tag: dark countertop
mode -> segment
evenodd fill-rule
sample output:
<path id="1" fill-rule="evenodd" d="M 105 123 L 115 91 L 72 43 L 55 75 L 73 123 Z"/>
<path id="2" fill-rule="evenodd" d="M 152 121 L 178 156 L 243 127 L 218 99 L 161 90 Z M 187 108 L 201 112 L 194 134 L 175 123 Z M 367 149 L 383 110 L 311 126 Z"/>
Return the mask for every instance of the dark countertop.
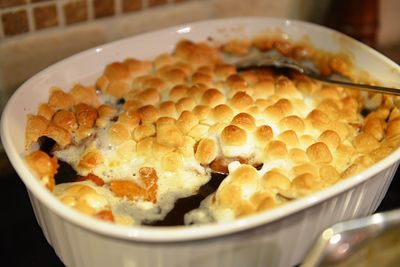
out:
<path id="1" fill-rule="evenodd" d="M 0 196 L 0 200 L 5 208 L 5 212 L 1 216 L 2 235 L 0 249 L 3 260 L 6 256 L 6 266 L 27 267 L 40 266 L 44 267 L 49 266 L 53 267 L 64 266 L 57 256 L 52 248 L 47 242 L 39 226 L 36 221 L 25 186 L 9 164 L 4 155 L 0 155 L 0 178 L 2 182 L 2 188 Z"/>
<path id="2" fill-rule="evenodd" d="M 0 201 L 5 207 L 5 213 L 1 215 L 3 228 L 1 250 L 9 266 L 22 266 L 26 267 L 41 266 L 52 266 L 50 267 L 64 266 L 58 258 L 50 245 L 46 241 L 40 228 L 37 223 L 24 185 L 17 175 L 12 169 L 4 155 L 0 157 L 0 174 L 2 182 L 2 191 L 0 195 Z M 397 208 L 400 208 L 400 169 L 394 178 L 389 190 L 377 211 L 385 211 Z"/>

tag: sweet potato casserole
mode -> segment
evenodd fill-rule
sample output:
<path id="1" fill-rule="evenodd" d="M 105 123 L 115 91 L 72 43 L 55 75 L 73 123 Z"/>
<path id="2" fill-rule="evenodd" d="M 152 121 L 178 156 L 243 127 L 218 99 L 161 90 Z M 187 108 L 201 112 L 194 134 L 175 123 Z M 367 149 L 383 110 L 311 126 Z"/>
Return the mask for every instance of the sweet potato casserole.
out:
<path id="1" fill-rule="evenodd" d="M 90 216 L 124 225 L 143 224 L 153 225 L 196 224 L 230 220 L 272 208 L 330 186 L 362 170 L 383 158 L 398 147 L 400 138 L 400 113 L 393 96 L 362 93 L 356 90 L 324 85 L 297 73 L 283 73 L 271 68 L 240 70 L 225 61 L 227 57 L 241 57 L 250 53 L 275 49 L 286 56 L 312 59 L 324 75 L 333 72 L 349 74 L 349 63 L 341 57 L 321 53 L 310 48 L 283 41 L 260 37 L 249 41 L 232 41 L 218 47 L 206 42 L 198 44 L 188 40 L 179 41 L 172 53 L 160 55 L 151 61 L 131 59 L 109 64 L 93 86 L 77 85 L 67 91 L 55 87 L 51 88 L 48 102 L 40 105 L 37 114 L 28 115 L 26 130 L 26 161 L 43 183 L 62 202 Z M 63 168 L 72 170 L 69 175 Z"/>

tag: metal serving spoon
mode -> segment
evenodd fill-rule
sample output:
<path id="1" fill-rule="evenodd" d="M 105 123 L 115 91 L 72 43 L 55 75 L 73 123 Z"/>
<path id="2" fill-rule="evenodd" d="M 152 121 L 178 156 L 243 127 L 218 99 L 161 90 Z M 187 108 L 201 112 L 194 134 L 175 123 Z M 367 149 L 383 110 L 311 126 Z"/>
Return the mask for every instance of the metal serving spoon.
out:
<path id="1" fill-rule="evenodd" d="M 311 67 L 309 67 L 294 60 L 283 56 L 277 53 L 271 54 L 265 54 L 252 56 L 241 59 L 235 59 L 232 63 L 236 66 L 239 71 L 244 70 L 256 68 L 269 67 L 274 67 L 282 69 L 290 69 L 295 70 L 302 74 L 306 75 L 312 79 L 319 81 L 325 84 L 337 85 L 345 87 L 350 88 L 379 93 L 384 93 L 396 95 L 400 95 L 400 89 L 366 84 L 355 83 L 346 77 L 339 75 L 335 74 L 335 77 L 325 77 L 321 75 Z"/>

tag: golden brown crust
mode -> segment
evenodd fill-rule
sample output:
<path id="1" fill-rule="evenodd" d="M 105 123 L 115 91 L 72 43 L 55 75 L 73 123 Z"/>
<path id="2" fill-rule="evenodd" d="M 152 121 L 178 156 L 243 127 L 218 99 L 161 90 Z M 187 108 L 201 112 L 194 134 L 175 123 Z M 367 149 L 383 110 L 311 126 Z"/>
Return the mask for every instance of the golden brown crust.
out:
<path id="1" fill-rule="evenodd" d="M 118 116 L 118 122 L 125 124 L 131 131 L 137 127 L 140 123 L 141 119 L 139 112 L 132 110 L 127 110 L 123 112 Z"/>
<path id="2" fill-rule="evenodd" d="M 330 130 L 326 130 L 319 136 L 318 141 L 320 141 L 324 143 L 329 147 L 330 151 L 336 151 L 341 142 L 340 136 L 334 131 Z"/>
<path id="3" fill-rule="evenodd" d="M 42 116 L 48 120 L 51 120 L 55 112 L 55 109 L 47 103 L 44 103 L 40 105 L 38 109 L 38 115 Z"/>
<path id="4" fill-rule="evenodd" d="M 383 119 L 379 118 L 372 118 L 367 120 L 363 128 L 364 132 L 368 133 L 375 137 L 379 141 L 383 139 L 385 135 L 386 123 Z"/>
<path id="5" fill-rule="evenodd" d="M 95 189 L 90 186 L 82 184 L 71 184 L 65 191 L 58 195 L 61 202 L 87 215 L 96 217 L 103 220 L 112 221 L 113 217 L 112 213 L 109 209 L 108 203 L 107 199 L 103 196 L 97 193 Z"/>
<path id="6" fill-rule="evenodd" d="M 213 88 L 212 88 L 205 91 L 202 97 L 202 104 L 207 105 L 211 107 L 214 107 L 218 105 L 223 104 L 226 102 L 225 96 L 217 89 Z"/>
<path id="7" fill-rule="evenodd" d="M 79 127 L 86 128 L 93 128 L 94 125 L 98 116 L 97 110 L 93 107 L 87 104 L 84 103 L 80 103 L 74 106 L 75 115 L 79 126 Z"/>
<path id="8" fill-rule="evenodd" d="M 142 61 L 132 58 L 127 58 L 127 59 L 123 61 L 123 63 L 127 68 L 131 77 L 137 77 L 145 74 L 152 70 L 152 62 L 148 61 Z"/>
<path id="9" fill-rule="evenodd" d="M 272 139 L 273 135 L 273 131 L 271 127 L 267 125 L 262 125 L 258 127 L 257 127 L 254 133 L 254 136 L 257 143 L 262 147 L 263 147 Z"/>
<path id="10" fill-rule="evenodd" d="M 329 125 L 331 121 L 328 115 L 322 111 L 317 109 L 316 109 L 312 111 L 311 111 L 307 118 L 310 122 L 313 127 L 320 130 L 324 130 L 328 129 Z"/>
<path id="11" fill-rule="evenodd" d="M 183 98 L 187 96 L 189 87 L 186 85 L 176 85 L 170 90 L 169 95 L 169 99 L 176 102 L 177 101 L 182 98 Z"/>
<path id="12" fill-rule="evenodd" d="M 310 194 L 310 193 L 320 189 L 322 187 L 321 184 L 316 177 L 309 173 L 305 173 L 300 175 L 299 175 L 294 178 L 291 184 L 291 190 L 293 190 L 298 196 L 302 196 Z"/>
<path id="13" fill-rule="evenodd" d="M 125 80 L 129 78 L 130 77 L 129 72 L 129 71 L 126 65 L 125 65 L 121 63 L 115 62 L 106 66 L 104 74 L 110 81 L 123 80 Z"/>
<path id="14" fill-rule="evenodd" d="M 101 75 L 96 81 L 96 87 L 97 89 L 102 91 L 105 92 L 110 83 L 110 81 L 108 77 L 104 75 Z"/>
<path id="15" fill-rule="evenodd" d="M 115 196 L 134 201 L 139 199 L 157 203 L 158 179 L 179 178 L 189 171 L 198 173 L 199 168 L 210 168 L 215 171 L 231 172 L 213 197 L 212 206 L 230 209 L 237 217 L 272 208 L 291 199 L 298 198 L 329 186 L 366 168 L 390 153 L 400 145 L 400 114 L 395 97 L 376 94 L 365 94 L 335 86 L 324 85 L 298 73 L 285 76 L 270 68 L 240 71 L 233 65 L 225 64 L 218 54 L 222 51 L 238 56 L 273 48 L 287 57 L 310 60 L 320 67 L 321 73 L 349 73 L 348 59 L 316 51 L 304 44 L 294 44 L 278 36 L 273 38 L 264 36 L 249 40 L 234 40 L 216 48 L 207 43 L 197 43 L 187 40 L 179 42 L 172 53 L 163 54 L 150 61 L 142 61 L 132 58 L 109 64 L 96 82 L 96 87 L 77 84 L 67 93 L 56 87 L 52 88 L 48 102 L 40 105 L 37 115 L 28 115 L 26 134 L 26 149 L 33 149 L 43 135 L 58 143 L 52 148 L 54 154 L 77 150 L 81 153 L 73 162 L 81 176 L 87 177 L 94 172 L 101 176 L 102 168 L 133 168 L 135 175 L 127 177 L 107 177 L 104 185 L 96 184 L 112 191 Z M 107 220 L 118 220 L 107 205 L 97 210 L 75 196 L 96 196 L 92 187 L 79 185 L 63 196 L 63 202 L 83 212 Z M 51 165 L 54 159 L 39 152 L 30 156 Z M 52 189 L 51 180 L 45 178 L 45 184 Z M 47 177 L 54 176 L 54 170 L 47 171 Z M 367 117 L 360 113 L 371 108 Z M 262 166 L 262 171 L 257 171 L 254 166 Z"/>
<path id="16" fill-rule="evenodd" d="M 135 98 L 140 99 L 141 103 L 144 105 L 156 105 L 160 100 L 160 95 L 157 89 L 153 88 L 148 88 L 135 95 Z"/>
<path id="17" fill-rule="evenodd" d="M 232 96 L 238 92 L 242 91 L 244 92 L 247 90 L 248 86 L 247 82 L 240 76 L 237 74 L 232 74 L 227 77 L 226 82 L 229 89 L 230 96 Z"/>
<path id="18" fill-rule="evenodd" d="M 116 145 L 118 145 L 130 139 L 131 135 L 128 128 L 124 125 L 124 124 L 116 122 L 118 123 L 114 123 L 108 130 L 108 136 L 111 144 Z"/>
<path id="19" fill-rule="evenodd" d="M 368 133 L 360 133 L 360 134 L 356 136 L 352 143 L 354 147 L 358 152 L 365 153 L 369 152 L 379 147 L 379 142 L 375 137 Z"/>
<path id="20" fill-rule="evenodd" d="M 242 111 L 246 109 L 252 105 L 253 104 L 253 100 L 252 97 L 245 92 L 237 92 L 232 98 L 231 100 L 231 104 L 238 110 Z"/>
<path id="21" fill-rule="evenodd" d="M 265 173 L 262 178 L 262 184 L 264 188 L 275 191 L 279 192 L 288 190 L 290 187 L 290 180 L 283 174 L 277 171 L 272 170 Z"/>
<path id="22" fill-rule="evenodd" d="M 177 110 L 174 102 L 172 101 L 165 101 L 159 104 L 159 109 L 158 116 L 163 117 L 170 117 L 174 118 L 177 117 Z"/>
<path id="23" fill-rule="evenodd" d="M 276 89 L 275 90 L 275 94 L 281 97 L 290 98 L 297 98 L 301 97 L 301 94 L 297 89 L 291 80 L 285 76 L 278 76 L 275 80 L 275 85 Z"/>
<path id="24" fill-rule="evenodd" d="M 159 144 L 164 145 L 168 147 L 177 147 L 182 146 L 183 142 L 183 135 L 181 131 L 179 129 L 176 124 L 162 124 L 157 127 L 156 132 L 156 139 Z"/>
<path id="25" fill-rule="evenodd" d="M 229 125 L 224 128 L 221 134 L 221 138 L 222 144 L 230 146 L 239 146 L 245 144 L 247 140 L 247 135 L 245 131 L 239 127 L 238 127 L 234 125 Z"/>
<path id="26" fill-rule="evenodd" d="M 265 153 L 267 157 L 281 158 L 285 158 L 287 155 L 288 151 L 285 143 L 281 141 L 275 140 L 274 140 L 270 142 L 269 143 L 265 148 Z"/>
<path id="27" fill-rule="evenodd" d="M 39 178 L 50 191 L 53 191 L 55 186 L 55 181 L 54 177 L 57 172 L 58 167 L 57 158 L 55 157 L 51 157 L 44 152 L 40 151 L 35 151 L 25 157 L 26 161 L 30 167 L 36 174 Z"/>
<path id="28" fill-rule="evenodd" d="M 225 104 L 221 104 L 216 106 L 212 109 L 212 114 L 215 121 L 222 122 L 230 122 L 234 114 L 232 108 Z"/>
<path id="29" fill-rule="evenodd" d="M 222 64 L 221 65 L 217 65 L 214 71 L 215 74 L 217 79 L 220 80 L 226 80 L 227 77 L 231 75 L 236 74 L 236 68 L 234 65 Z"/>
<path id="30" fill-rule="evenodd" d="M 193 110 L 196 104 L 195 103 L 192 98 L 188 97 L 184 97 L 180 99 L 179 100 L 176 104 L 176 108 L 178 113 L 181 113 L 185 111 L 189 111 Z"/>
<path id="31" fill-rule="evenodd" d="M 44 136 L 46 136 L 52 139 L 59 145 L 63 148 L 72 143 L 72 137 L 69 131 L 64 128 L 57 125 L 53 123 L 50 123 L 47 128 L 44 134 Z"/>
<path id="32" fill-rule="evenodd" d="M 251 46 L 251 42 L 248 40 L 243 40 L 235 39 L 233 40 L 232 40 L 223 45 L 223 50 L 224 52 L 236 55 L 242 56 L 247 54 L 248 53 Z"/>
<path id="33" fill-rule="evenodd" d="M 231 124 L 239 127 L 247 131 L 252 132 L 256 127 L 256 122 L 254 118 L 250 114 L 244 113 L 239 113 L 232 119 Z"/>
<path id="34" fill-rule="evenodd" d="M 302 133 L 305 129 L 305 124 L 301 118 L 295 115 L 285 116 L 281 121 L 280 119 L 279 125 L 282 131 L 283 130 L 292 130 L 296 132 L 297 133 Z"/>
<path id="35" fill-rule="evenodd" d="M 303 163 L 309 160 L 308 159 L 306 152 L 304 150 L 297 148 L 291 148 L 289 152 L 289 157 L 291 161 L 295 164 L 299 163 Z"/>
<path id="36" fill-rule="evenodd" d="M 32 114 L 28 115 L 26 128 L 25 135 L 25 140 L 26 148 L 28 148 L 35 142 L 37 142 L 40 137 L 45 135 L 46 130 L 49 124 L 49 120 L 44 117 L 40 115 L 30 115 Z"/>
<path id="37" fill-rule="evenodd" d="M 207 138 L 203 138 L 205 139 L 200 140 L 196 148 L 195 157 L 197 161 L 201 164 L 205 165 L 209 164 L 217 157 L 218 149 L 217 145 L 214 140 Z"/>
<path id="38" fill-rule="evenodd" d="M 298 176 L 303 174 L 308 173 L 316 177 L 318 177 L 319 173 L 318 172 L 318 168 L 315 164 L 309 163 L 303 163 L 293 167 L 293 171 L 295 176 Z"/>
<path id="39" fill-rule="evenodd" d="M 283 98 L 279 100 L 274 104 L 268 107 L 264 111 L 268 118 L 272 119 L 273 121 L 277 121 L 277 122 L 286 116 L 290 115 L 291 112 L 293 108 L 292 103 L 287 99 Z"/>
<path id="40" fill-rule="evenodd" d="M 188 79 L 187 75 L 185 71 L 179 68 L 173 67 L 169 67 L 160 72 L 159 73 L 160 77 L 167 82 L 172 85 L 185 84 Z"/>
<path id="41" fill-rule="evenodd" d="M 157 120 L 158 116 L 158 111 L 156 107 L 152 105 L 147 105 L 140 107 L 138 110 L 141 120 L 142 123 L 153 123 Z"/>
<path id="42" fill-rule="evenodd" d="M 207 106 L 203 105 L 198 105 L 194 107 L 192 111 L 196 115 L 199 120 L 200 121 L 208 118 L 210 111 L 211 113 L 211 108 Z"/>
<path id="43" fill-rule="evenodd" d="M 92 107 L 98 107 L 100 103 L 100 102 L 96 93 L 96 91 L 95 87 L 91 86 L 85 87 L 79 84 L 77 84 L 71 89 L 70 94 L 74 100 L 74 103 L 77 104 L 83 103 L 88 105 Z"/>
<path id="44" fill-rule="evenodd" d="M 156 132 L 156 129 L 153 124 L 142 124 L 138 126 L 137 126 L 134 131 L 133 134 L 134 140 L 138 142 L 139 141 L 147 137 L 155 136 Z"/>
<path id="45" fill-rule="evenodd" d="M 387 126 L 386 133 L 387 137 L 389 137 L 397 135 L 400 133 L 400 118 L 396 118 L 391 120 L 390 120 Z"/>
<path id="46" fill-rule="evenodd" d="M 117 116 L 117 109 L 109 105 L 103 104 L 97 108 L 97 112 L 98 116 L 96 121 L 95 123 L 97 127 L 105 127 L 110 121 L 112 119 L 116 116 Z"/>
<path id="47" fill-rule="evenodd" d="M 177 152 L 168 152 L 164 154 L 161 160 L 161 165 L 163 170 L 170 172 L 177 172 L 181 170 L 183 166 L 183 159 L 181 154 Z"/>
<path id="48" fill-rule="evenodd" d="M 296 132 L 292 130 L 288 130 L 283 132 L 277 137 L 277 139 L 282 141 L 286 143 L 289 147 L 296 147 L 299 145 L 299 141 Z"/>
<path id="49" fill-rule="evenodd" d="M 201 84 L 205 85 L 209 87 L 212 86 L 213 78 L 211 75 L 201 72 L 196 72 L 192 75 L 191 79 L 193 84 Z"/>
<path id="50" fill-rule="evenodd" d="M 331 162 L 333 158 L 331 153 L 328 147 L 325 143 L 321 142 L 318 142 L 308 147 L 306 151 L 308 157 L 311 162 L 320 163 L 327 163 Z"/>
<path id="51" fill-rule="evenodd" d="M 340 179 L 340 175 L 336 168 L 331 165 L 322 165 L 319 169 L 319 176 L 321 177 L 322 181 L 328 185 L 331 185 L 335 183 Z"/>
<path id="52" fill-rule="evenodd" d="M 183 134 L 186 134 L 194 127 L 199 123 L 197 116 L 195 116 L 192 112 L 188 111 L 184 110 L 186 111 L 183 111 L 177 120 L 177 125 Z"/>
<path id="53" fill-rule="evenodd" d="M 54 87 L 50 89 L 51 91 L 48 103 L 52 107 L 56 109 L 63 109 L 67 110 L 72 107 L 74 103 L 74 99 L 70 94 L 66 93 L 59 88 Z"/>
<path id="54" fill-rule="evenodd" d="M 67 130 L 68 132 L 72 132 L 74 130 L 78 127 L 76 119 L 74 114 L 70 111 L 63 110 L 59 110 L 59 111 L 55 113 L 52 119 L 52 123 Z"/>
<path id="55" fill-rule="evenodd" d="M 254 84 L 253 87 L 253 97 L 256 98 L 266 99 L 271 96 L 274 95 L 275 91 L 275 84 L 273 76 L 270 77 L 272 78 L 265 78 L 261 79 Z"/>

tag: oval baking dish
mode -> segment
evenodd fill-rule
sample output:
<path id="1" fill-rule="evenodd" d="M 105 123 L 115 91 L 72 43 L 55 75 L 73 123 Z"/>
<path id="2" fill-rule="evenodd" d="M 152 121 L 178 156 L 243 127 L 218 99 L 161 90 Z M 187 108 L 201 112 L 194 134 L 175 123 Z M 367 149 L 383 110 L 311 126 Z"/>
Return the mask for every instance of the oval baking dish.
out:
<path id="1" fill-rule="evenodd" d="M 66 59 L 42 71 L 23 84 L 12 96 L 2 114 L 1 137 L 8 157 L 27 188 L 36 217 L 47 239 L 66 266 L 290 266 L 300 263 L 315 239 L 323 229 L 337 222 L 370 214 L 375 211 L 383 198 L 397 168 L 400 155 L 399 149 L 360 173 L 321 191 L 291 202 L 275 209 L 228 222 L 197 226 L 155 227 L 143 226 L 125 227 L 106 223 L 85 216 L 63 205 L 34 177 L 24 162 L 24 136 L 27 114 L 35 112 L 39 104 L 47 100 L 49 87 L 56 85 L 62 88 L 69 88 L 77 82 L 93 83 L 107 64 L 131 56 L 141 59 L 148 59 L 164 52 L 170 52 L 180 39 L 189 39 L 194 41 L 213 40 L 220 43 L 237 38 L 250 38 L 264 31 L 280 31 L 293 40 L 307 39 L 314 47 L 335 53 L 344 53 L 349 55 L 357 72 L 367 74 L 370 78 L 388 86 L 400 86 L 400 67 L 376 51 L 352 39 L 330 29 L 304 22 L 280 19 L 247 17 L 205 21 L 178 26 L 125 39 L 88 50 Z"/>

